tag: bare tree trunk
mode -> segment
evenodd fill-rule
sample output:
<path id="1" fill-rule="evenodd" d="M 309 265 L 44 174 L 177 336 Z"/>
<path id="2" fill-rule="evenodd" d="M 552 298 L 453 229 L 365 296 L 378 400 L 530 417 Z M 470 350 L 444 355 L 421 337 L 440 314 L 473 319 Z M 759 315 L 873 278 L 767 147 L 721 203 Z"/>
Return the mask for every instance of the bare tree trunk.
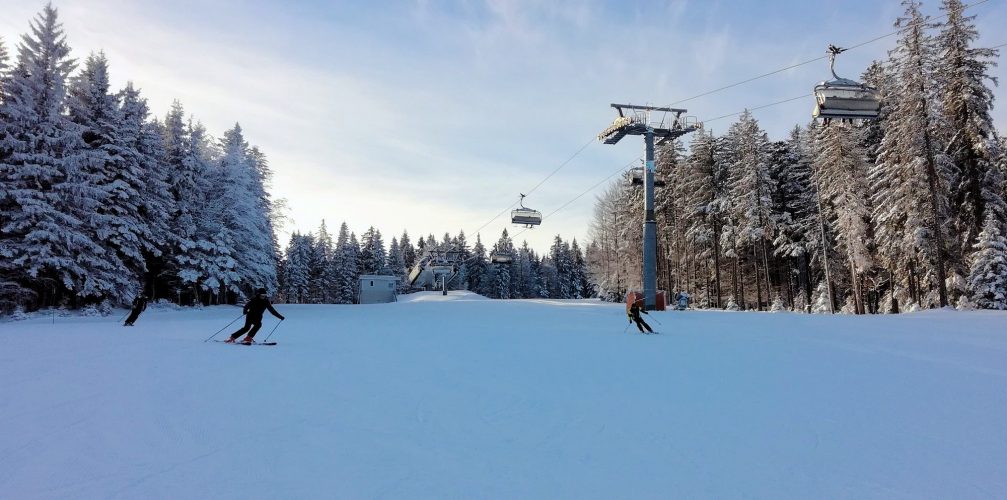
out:
<path id="1" fill-rule="evenodd" d="M 715 277 L 716 299 L 716 308 L 722 308 L 721 276 L 720 255 L 720 245 L 719 230 L 715 222 L 714 227 L 714 244 L 713 253 L 714 257 Z"/>
<path id="2" fill-rule="evenodd" d="M 761 275 L 759 271 L 759 260 L 757 254 L 757 245 L 753 244 L 752 248 L 753 262 L 753 266 L 756 279 L 757 293 L 757 300 L 756 309 L 760 311 L 763 310 L 762 301 Z"/>
<path id="3" fill-rule="evenodd" d="M 766 292 L 767 304 L 771 304 L 772 300 L 770 270 L 768 255 L 768 245 L 765 236 L 762 237 L 762 257 L 765 274 Z"/>
<path id="4" fill-rule="evenodd" d="M 859 315 L 864 314 L 864 307 L 861 294 L 860 285 L 854 261 L 851 257 L 849 260 L 851 276 L 851 290 L 853 294 L 855 313 Z"/>

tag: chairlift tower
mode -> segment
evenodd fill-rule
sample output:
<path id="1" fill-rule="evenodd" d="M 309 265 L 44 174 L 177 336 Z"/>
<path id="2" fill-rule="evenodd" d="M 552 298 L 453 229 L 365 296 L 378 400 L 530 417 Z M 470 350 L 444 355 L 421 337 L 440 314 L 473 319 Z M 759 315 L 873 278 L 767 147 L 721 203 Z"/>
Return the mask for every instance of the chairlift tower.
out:
<path id="1" fill-rule="evenodd" d="M 598 139 L 607 144 L 615 144 L 628 135 L 643 135 L 645 140 L 645 162 L 643 181 L 645 197 L 643 243 L 643 280 L 644 310 L 656 310 L 657 282 L 657 268 L 656 257 L 657 249 L 656 220 L 654 211 L 655 145 L 655 137 L 658 145 L 702 128 L 702 124 L 692 117 L 683 117 L 687 109 L 619 104 L 610 104 L 618 112 L 618 116 L 611 125 L 599 134 Z"/>

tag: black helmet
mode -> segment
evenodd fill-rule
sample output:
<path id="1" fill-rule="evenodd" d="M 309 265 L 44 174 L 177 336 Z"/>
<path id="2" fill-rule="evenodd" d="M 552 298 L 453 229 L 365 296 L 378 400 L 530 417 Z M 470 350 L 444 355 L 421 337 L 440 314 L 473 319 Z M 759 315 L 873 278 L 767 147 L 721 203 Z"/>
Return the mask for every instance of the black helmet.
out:
<path id="1" fill-rule="evenodd" d="M 267 290 L 264 288 L 260 288 L 256 290 L 256 295 L 265 295 L 267 294 Z"/>

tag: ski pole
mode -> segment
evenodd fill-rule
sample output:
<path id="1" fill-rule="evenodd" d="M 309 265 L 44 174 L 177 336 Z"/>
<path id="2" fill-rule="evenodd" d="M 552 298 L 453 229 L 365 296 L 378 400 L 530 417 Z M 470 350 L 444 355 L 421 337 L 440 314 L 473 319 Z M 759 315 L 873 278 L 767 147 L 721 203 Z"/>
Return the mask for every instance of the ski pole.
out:
<path id="1" fill-rule="evenodd" d="M 658 324 L 663 326 L 663 324 L 658 320 L 652 316 L 648 314 L 649 317 L 658 323 Z"/>
<path id="2" fill-rule="evenodd" d="M 244 316 L 244 313 L 243 313 L 222 328 L 216 332 L 203 342 L 207 342 L 226 329 L 243 316 Z"/>
<path id="3" fill-rule="evenodd" d="M 128 312 L 117 321 L 120 323 L 122 323 L 130 313 Z"/>
<path id="4" fill-rule="evenodd" d="M 280 320 L 274 327 L 263 341 L 263 343 L 265 343 L 277 329 L 282 323 L 283 320 Z"/>
<path id="5" fill-rule="evenodd" d="M 622 333 L 626 333 L 626 331 L 627 331 L 629 327 L 632 323 L 631 322 L 626 325 L 628 326 L 624 328 L 624 332 Z"/>

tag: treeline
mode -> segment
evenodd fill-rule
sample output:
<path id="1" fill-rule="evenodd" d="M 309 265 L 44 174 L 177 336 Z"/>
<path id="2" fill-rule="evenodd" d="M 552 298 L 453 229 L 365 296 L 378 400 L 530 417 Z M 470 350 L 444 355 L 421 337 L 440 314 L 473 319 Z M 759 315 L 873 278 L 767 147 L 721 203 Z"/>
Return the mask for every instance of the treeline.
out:
<path id="1" fill-rule="evenodd" d="M 557 235 L 547 255 L 540 255 L 528 247 L 526 241 L 517 249 L 506 230 L 488 250 L 478 234 L 471 248 L 463 231 L 454 237 L 447 233 L 439 241 L 431 234 L 413 244 L 407 231 L 397 238 L 393 237 L 387 247 L 380 231 L 371 227 L 359 238 L 342 223 L 334 241 L 324 220 L 317 230 L 309 234 L 293 233 L 280 264 L 278 301 L 292 303 L 327 303 L 350 304 L 356 302 L 360 275 L 387 275 L 400 277 L 399 293 L 408 293 L 416 290 L 409 286 L 409 273 L 428 251 L 450 252 L 457 263 L 457 274 L 447 283 L 449 290 L 468 290 L 493 298 L 589 298 L 595 296 L 595 287 L 589 280 L 584 255 L 576 240 L 567 242 Z"/>
<path id="2" fill-rule="evenodd" d="M 885 62 L 874 62 L 861 79 L 880 90 L 883 105 L 879 121 L 854 125 L 837 122 L 796 127 L 785 141 L 771 141 L 748 111 L 719 138 L 701 130 L 692 136 L 688 152 L 678 143 L 668 143 L 659 151 L 658 176 L 668 179 L 668 187 L 656 191 L 659 232 L 659 288 L 690 293 L 699 307 L 865 313 L 892 312 L 947 306 L 1007 309 L 1007 260 L 1005 186 L 1005 142 L 996 133 L 990 114 L 993 103 L 991 70 L 998 52 L 974 46 L 979 34 L 960 0 L 944 0 L 940 9 L 947 19 L 941 24 L 930 22 L 920 11 L 920 2 L 906 0 L 904 16 L 896 22 L 901 37 Z M 621 300 L 627 290 L 641 287 L 642 190 L 622 180 L 597 199 L 587 262 L 605 300 Z"/>
<path id="3" fill-rule="evenodd" d="M 73 59 L 55 8 L 48 6 L 30 23 L 30 31 L 22 36 L 13 62 L 0 39 L 0 312 L 45 307 L 127 302 L 143 290 L 154 299 L 168 298 L 183 304 L 232 302 L 257 287 L 275 288 L 278 248 L 273 235 L 273 204 L 267 191 L 271 172 L 264 154 L 247 143 L 238 124 L 215 140 L 199 123 L 186 116 L 181 104 L 176 101 L 163 119 L 152 118 L 147 101 L 132 84 L 115 91 L 109 84 L 109 63 L 103 53 L 92 53 L 81 65 Z"/>

